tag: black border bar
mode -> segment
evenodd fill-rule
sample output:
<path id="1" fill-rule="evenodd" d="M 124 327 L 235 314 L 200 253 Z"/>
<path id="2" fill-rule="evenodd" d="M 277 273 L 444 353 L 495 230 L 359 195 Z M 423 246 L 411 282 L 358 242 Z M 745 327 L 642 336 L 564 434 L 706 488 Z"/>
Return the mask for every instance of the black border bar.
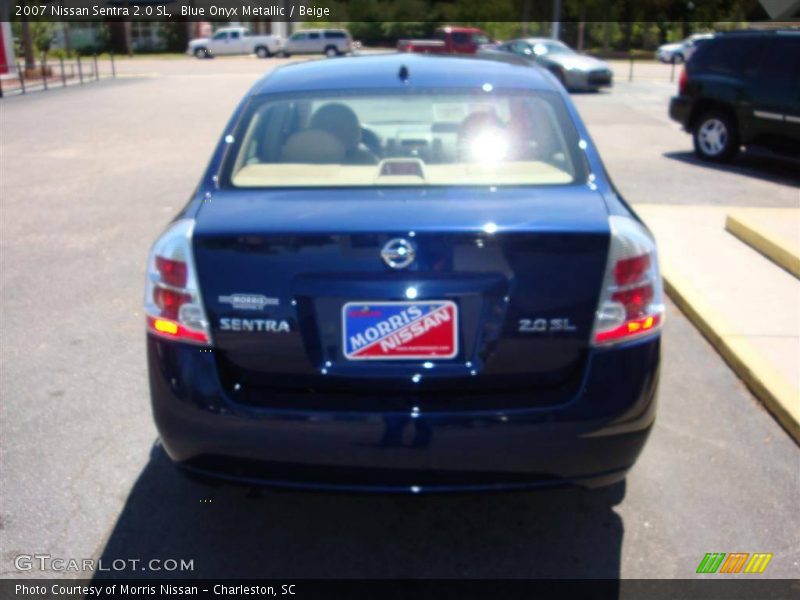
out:
<path id="1" fill-rule="evenodd" d="M 576 3 L 548 0 L 423 0 L 366 0 L 362 1 L 332 0 L 8 0 L 8 17 L 0 14 L 0 19 L 20 20 L 24 17 L 30 20 L 58 22 L 81 22 L 103 20 L 182 22 L 188 21 L 233 22 L 273 21 L 302 22 L 314 24 L 357 22 L 477 23 L 482 22 L 549 22 L 553 20 L 555 5 L 560 5 L 559 22 L 687 22 L 712 20 L 716 22 L 757 21 L 768 20 L 769 16 L 760 4 L 753 2 L 748 7 L 747 14 L 737 13 L 726 14 L 723 8 L 710 9 L 701 2 L 688 2 L 684 0 L 651 0 L 592 2 L 583 3 L 579 11 Z"/>
<path id="2" fill-rule="evenodd" d="M 766 579 L 752 577 L 722 577 L 717 575 L 694 579 L 570 580 L 454 580 L 420 579 L 398 580 L 319 580 L 277 580 L 97 579 L 43 579 L 21 578 L 0 580 L 0 596 L 4 599 L 20 598 L 58 600 L 88 599 L 195 598 L 201 599 L 238 598 L 282 598 L 286 600 L 329 600 L 333 598 L 394 600 L 403 598 L 447 600 L 488 599 L 524 599 L 565 598 L 674 600 L 787 600 L 800 597 L 800 582 L 796 580 Z"/>

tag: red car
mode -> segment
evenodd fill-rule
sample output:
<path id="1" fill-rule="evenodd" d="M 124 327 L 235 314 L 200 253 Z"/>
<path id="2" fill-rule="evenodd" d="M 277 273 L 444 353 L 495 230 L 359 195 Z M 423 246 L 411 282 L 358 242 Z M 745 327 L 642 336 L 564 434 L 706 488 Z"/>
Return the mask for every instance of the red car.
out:
<path id="1" fill-rule="evenodd" d="M 405 52 L 451 54 L 474 54 L 482 47 L 490 45 L 492 41 L 486 33 L 480 29 L 468 27 L 448 27 L 438 28 L 435 32 L 434 39 L 418 40 L 398 40 L 398 51 Z"/>

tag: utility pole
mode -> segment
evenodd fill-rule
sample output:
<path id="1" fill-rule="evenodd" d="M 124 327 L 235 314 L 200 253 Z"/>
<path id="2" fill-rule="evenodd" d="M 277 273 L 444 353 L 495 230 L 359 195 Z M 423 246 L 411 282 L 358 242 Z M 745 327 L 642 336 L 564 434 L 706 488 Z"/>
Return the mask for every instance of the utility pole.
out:
<path id="1" fill-rule="evenodd" d="M 531 0 L 524 0 L 523 6 L 522 23 L 522 34 L 526 37 L 529 33 L 529 26 L 530 16 Z"/>
<path id="2" fill-rule="evenodd" d="M 64 48 L 68 53 L 71 49 L 71 41 L 70 34 L 69 23 L 65 22 L 62 24 L 62 28 L 64 43 Z"/>
<path id="3" fill-rule="evenodd" d="M 553 0 L 553 15 L 551 31 L 551 38 L 558 40 L 560 36 L 561 3 L 561 0 Z"/>
<path id="4" fill-rule="evenodd" d="M 132 25 L 131 21 L 123 21 L 123 31 L 125 51 L 129 57 L 133 57 L 132 31 Z"/>
<path id="5" fill-rule="evenodd" d="M 196 30 L 194 22 L 189 18 L 186 22 L 186 29 L 187 41 L 190 41 L 196 37 Z M 189 0 L 188 4 L 190 8 L 194 8 L 194 4 L 193 0 Z"/>
<path id="6" fill-rule="evenodd" d="M 23 51 L 26 70 L 35 68 L 35 60 L 32 36 L 31 34 L 29 21 L 26 16 L 22 16 L 21 19 L 22 41 Z"/>

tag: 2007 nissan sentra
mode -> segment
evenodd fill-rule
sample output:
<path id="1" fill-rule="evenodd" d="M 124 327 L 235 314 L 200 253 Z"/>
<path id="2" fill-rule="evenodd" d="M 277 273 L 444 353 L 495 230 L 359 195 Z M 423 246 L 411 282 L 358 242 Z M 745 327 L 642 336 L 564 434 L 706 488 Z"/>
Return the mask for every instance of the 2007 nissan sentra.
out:
<path id="1" fill-rule="evenodd" d="M 518 488 L 570 483 L 594 488 L 621 480 L 639 455 L 654 421 L 664 307 L 654 239 L 612 185 L 583 123 L 563 88 L 544 70 L 488 60 L 403 54 L 308 62 L 277 69 L 257 83 L 236 109 L 191 200 L 154 245 L 149 258 L 145 298 L 148 362 L 154 416 L 166 453 L 189 473 L 257 485 L 409 492 Z"/>

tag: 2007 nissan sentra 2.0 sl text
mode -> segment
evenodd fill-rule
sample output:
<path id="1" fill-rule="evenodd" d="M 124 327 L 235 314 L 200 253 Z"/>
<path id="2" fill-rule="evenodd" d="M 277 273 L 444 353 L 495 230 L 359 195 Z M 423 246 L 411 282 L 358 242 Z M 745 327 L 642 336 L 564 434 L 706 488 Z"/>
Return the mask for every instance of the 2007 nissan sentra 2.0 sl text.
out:
<path id="1" fill-rule="evenodd" d="M 154 416 L 166 452 L 181 467 L 196 476 L 221 478 L 253 485 L 410 492 L 521 488 L 565 483 L 596 487 L 620 481 L 637 459 L 654 421 L 664 303 L 653 237 L 616 192 L 571 101 L 557 81 L 544 70 L 489 60 L 404 54 L 308 62 L 279 68 L 257 83 L 234 112 L 193 198 L 156 242 L 149 257 L 145 300 L 149 373 Z"/>

